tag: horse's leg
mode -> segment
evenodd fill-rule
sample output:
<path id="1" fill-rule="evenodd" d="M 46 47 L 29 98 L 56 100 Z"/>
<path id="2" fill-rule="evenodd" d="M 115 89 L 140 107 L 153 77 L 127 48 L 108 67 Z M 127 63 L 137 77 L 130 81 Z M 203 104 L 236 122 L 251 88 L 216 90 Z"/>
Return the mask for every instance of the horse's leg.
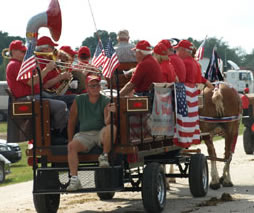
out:
<path id="1" fill-rule="evenodd" d="M 170 172 L 169 170 L 170 174 L 174 174 L 174 165 L 172 164 L 170 164 Z M 172 177 L 170 178 L 169 178 L 168 182 L 171 183 L 176 183 L 176 178 Z"/>
<path id="2" fill-rule="evenodd" d="M 210 188 L 215 190 L 220 188 L 220 184 L 218 172 L 216 164 L 216 161 L 212 159 L 211 162 L 211 177 Z M 209 156 L 213 158 L 216 158 L 216 154 L 213 143 L 212 138 L 213 137 L 207 137 L 204 139 L 206 146 L 207 144 L 207 148 Z"/>
<path id="3" fill-rule="evenodd" d="M 233 185 L 232 180 L 231 182 L 230 169 L 230 165 L 232 158 L 232 145 L 237 139 L 237 134 L 232 134 L 232 131 L 227 131 L 225 135 L 225 157 L 226 161 L 225 165 L 223 169 L 223 175 L 220 179 L 221 184 L 225 187 L 232 187 Z M 238 129 L 237 130 L 238 132 Z"/>

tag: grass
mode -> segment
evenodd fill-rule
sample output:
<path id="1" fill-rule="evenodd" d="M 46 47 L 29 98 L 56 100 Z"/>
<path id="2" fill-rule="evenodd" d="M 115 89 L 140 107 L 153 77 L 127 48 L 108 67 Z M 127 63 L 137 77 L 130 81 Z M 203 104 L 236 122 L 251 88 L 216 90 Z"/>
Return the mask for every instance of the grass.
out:
<path id="1" fill-rule="evenodd" d="M 0 133 L 6 133 L 7 131 L 7 123 L 5 122 L 0 122 Z"/>
<path id="2" fill-rule="evenodd" d="M 27 162 L 27 158 L 25 152 L 25 151 L 27 148 L 27 142 L 23 142 L 18 144 L 20 145 L 22 152 L 22 159 L 18 162 L 12 164 L 11 167 L 11 173 L 7 175 L 6 176 L 6 180 L 0 186 L 4 186 L 12 184 L 19 183 L 31 180 L 33 179 L 32 173 L 33 171 L 31 166 L 28 166 Z"/>

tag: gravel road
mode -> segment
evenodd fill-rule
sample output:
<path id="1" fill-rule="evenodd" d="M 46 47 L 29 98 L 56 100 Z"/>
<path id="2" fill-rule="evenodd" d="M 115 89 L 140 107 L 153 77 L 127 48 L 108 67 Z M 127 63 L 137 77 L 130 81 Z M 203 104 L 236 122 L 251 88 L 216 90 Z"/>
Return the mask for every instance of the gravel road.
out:
<path id="1" fill-rule="evenodd" d="M 235 187 L 227 188 L 221 188 L 216 191 L 209 189 L 207 196 L 202 198 L 193 198 L 191 195 L 189 190 L 188 179 L 176 179 L 176 183 L 170 185 L 170 189 L 167 193 L 167 204 L 164 213 L 207 213 L 205 212 L 213 213 L 254 213 L 254 155 L 246 155 L 243 149 L 242 136 L 239 136 L 236 150 L 231 165 L 231 177 Z M 128 192 L 118 192 L 112 201 L 100 201 L 94 193 L 88 194 L 79 194 L 63 195 L 61 196 L 60 207 L 58 212 L 63 213 L 87 213 L 106 212 L 125 213 L 144 212 L 140 193 Z M 0 187 L 0 213 L 6 213 L 23 212 L 30 213 L 35 212 L 32 195 L 32 181 L 3 187 Z M 224 150 L 224 141 L 218 141 L 215 143 L 218 157 L 222 157 Z M 218 201 L 217 199 L 221 198 L 223 193 L 227 193 L 232 197 L 233 201 Z M 207 153 L 205 145 L 199 145 L 199 147 L 206 156 Z M 224 163 L 218 162 L 219 173 L 221 174 Z M 215 200 L 215 202 L 207 202 L 207 201 Z"/>

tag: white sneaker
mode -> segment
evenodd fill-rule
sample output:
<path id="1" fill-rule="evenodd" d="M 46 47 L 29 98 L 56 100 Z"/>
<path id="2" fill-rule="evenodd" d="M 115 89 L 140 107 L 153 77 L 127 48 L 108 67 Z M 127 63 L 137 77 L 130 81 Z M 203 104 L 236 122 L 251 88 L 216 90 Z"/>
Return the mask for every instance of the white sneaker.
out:
<path id="1" fill-rule="evenodd" d="M 65 189 L 68 191 L 75 191 L 82 188 L 82 186 L 78 177 L 76 176 L 72 176 L 70 179 L 70 181 L 69 186 Z"/>
<path id="2" fill-rule="evenodd" d="M 106 154 L 101 154 L 98 159 L 99 163 L 99 167 L 106 168 L 110 166 L 108 160 L 108 155 Z"/>

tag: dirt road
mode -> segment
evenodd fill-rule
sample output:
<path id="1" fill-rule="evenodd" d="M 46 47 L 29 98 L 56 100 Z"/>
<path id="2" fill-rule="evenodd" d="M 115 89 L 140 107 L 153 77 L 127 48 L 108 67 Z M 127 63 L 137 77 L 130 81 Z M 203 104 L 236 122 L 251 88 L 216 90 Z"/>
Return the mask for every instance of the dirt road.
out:
<path id="1" fill-rule="evenodd" d="M 215 191 L 209 189 L 207 196 L 202 198 L 193 198 L 189 191 L 188 179 L 177 179 L 175 184 L 171 184 L 170 189 L 167 193 L 167 204 L 164 213 L 204 213 L 208 212 L 221 213 L 254 213 L 254 155 L 246 155 L 244 152 L 242 142 L 242 137 L 239 137 L 234 156 L 231 165 L 231 177 L 235 187 L 227 188 L 220 188 L 219 190 Z M 105 202 L 99 200 L 95 194 L 82 194 L 62 195 L 59 211 L 61 213 L 87 213 L 106 212 L 125 213 L 144 212 L 142 201 L 140 193 L 126 192 L 120 192 L 115 195 L 114 200 Z M 32 196 L 32 182 L 18 184 L 4 187 L 0 187 L 0 213 L 6 213 L 23 212 L 30 213 L 35 212 Z M 223 157 L 224 147 L 224 142 L 219 141 L 215 143 L 217 152 L 219 157 Z M 230 194 L 234 201 L 229 201 L 217 202 L 224 192 Z M 221 174 L 224 163 L 218 162 L 219 173 Z M 207 156 L 206 148 L 204 145 L 199 145 L 203 153 Z M 211 200 L 215 200 L 215 202 L 208 202 L 211 206 L 207 206 L 207 201 Z M 217 203 L 217 205 L 211 205 L 211 204 Z"/>

